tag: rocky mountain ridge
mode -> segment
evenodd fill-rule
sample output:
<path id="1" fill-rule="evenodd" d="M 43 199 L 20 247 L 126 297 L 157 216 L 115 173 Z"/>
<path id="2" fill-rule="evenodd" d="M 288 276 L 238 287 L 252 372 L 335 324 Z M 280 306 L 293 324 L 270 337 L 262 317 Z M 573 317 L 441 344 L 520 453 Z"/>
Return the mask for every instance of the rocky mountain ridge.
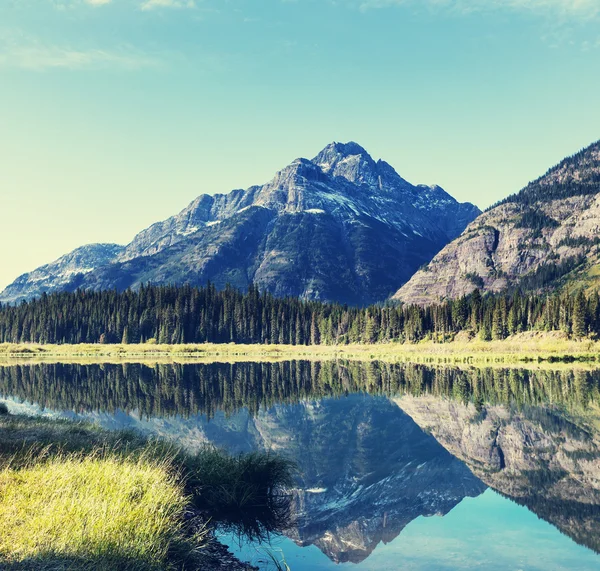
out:
<path id="1" fill-rule="evenodd" d="M 444 245 L 457 236 L 481 212 L 473 205 L 459 203 L 439 187 L 415 186 L 400 177 L 387 162 L 375 160 L 357 143 L 331 143 L 312 160 L 298 159 L 280 171 L 266 184 L 219 195 L 201 195 L 177 215 L 155 224 L 140 233 L 111 259 L 98 260 L 92 270 L 72 275 L 70 282 L 46 280 L 45 290 L 88 288 L 93 290 L 136 287 L 143 283 L 180 283 L 203 284 L 210 280 L 221 288 L 227 283 L 245 289 L 251 282 L 274 294 L 359 304 L 385 300 L 423 264 L 430 260 Z M 20 278 L 0 295 L 6 301 L 30 298 L 41 293 L 27 274 Z"/>
<path id="2" fill-rule="evenodd" d="M 486 292 L 496 292 L 517 287 L 527 290 L 539 290 L 559 287 L 565 283 L 585 283 L 594 277 L 600 258 L 600 142 L 565 160 L 522 190 L 484 213 L 471 223 L 460 236 L 446 246 L 424 267 L 417 272 L 393 297 L 399 301 L 424 305 L 469 294 L 477 288 Z"/>
<path id="3" fill-rule="evenodd" d="M 0 294 L 0 302 L 12 303 L 54 291 L 68 286 L 75 276 L 80 276 L 90 272 L 98 267 L 114 262 L 124 250 L 123 246 L 115 244 L 93 244 L 80 247 L 49 264 L 44 265 L 29 273 L 24 274 L 18 278 Z"/>

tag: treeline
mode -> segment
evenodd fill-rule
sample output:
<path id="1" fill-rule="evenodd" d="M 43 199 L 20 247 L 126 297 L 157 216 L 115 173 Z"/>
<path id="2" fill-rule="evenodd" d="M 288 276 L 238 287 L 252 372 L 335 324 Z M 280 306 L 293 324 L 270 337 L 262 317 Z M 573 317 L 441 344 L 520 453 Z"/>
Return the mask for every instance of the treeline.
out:
<path id="1" fill-rule="evenodd" d="M 219 291 L 211 284 L 202 288 L 187 286 L 145 286 L 135 291 L 117 291 L 57 293 L 15 306 L 0 306 L 0 342 L 7 343 L 159 343 L 164 344 L 201 343 L 250 343 L 303 345 L 418 341 L 425 338 L 441 341 L 451 340 L 457 332 L 468 331 L 484 340 L 498 340 L 519 332 L 534 330 L 561 330 L 576 337 L 600 333 L 600 301 L 597 291 L 588 297 L 582 293 L 545 295 L 514 293 L 508 295 L 482 296 L 478 290 L 466 297 L 426 307 L 410 305 L 359 308 L 287 298 L 277 298 L 252 286 L 246 294 L 229 287 Z"/>

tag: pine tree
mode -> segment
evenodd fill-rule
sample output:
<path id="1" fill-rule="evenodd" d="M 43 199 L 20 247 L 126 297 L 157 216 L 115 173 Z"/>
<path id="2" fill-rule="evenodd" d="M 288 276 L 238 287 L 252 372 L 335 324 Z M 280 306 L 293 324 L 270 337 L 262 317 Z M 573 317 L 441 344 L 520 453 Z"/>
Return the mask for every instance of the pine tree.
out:
<path id="1" fill-rule="evenodd" d="M 320 334 L 315 313 L 312 314 L 310 334 L 311 344 L 314 345 L 318 345 L 320 342 Z"/>
<path id="2" fill-rule="evenodd" d="M 574 336 L 578 338 L 584 337 L 587 333 L 587 304 L 585 296 L 582 290 L 580 290 L 575 297 L 573 308 L 572 323 L 572 331 Z"/>
<path id="3" fill-rule="evenodd" d="M 368 315 L 366 320 L 366 324 L 364 334 L 364 342 L 369 343 L 374 343 L 376 334 L 375 325 L 375 321 L 372 316 Z"/>
<path id="4" fill-rule="evenodd" d="M 491 335 L 494 340 L 501 340 L 505 338 L 505 330 L 503 322 L 501 303 L 497 303 L 493 311 L 492 326 Z"/>

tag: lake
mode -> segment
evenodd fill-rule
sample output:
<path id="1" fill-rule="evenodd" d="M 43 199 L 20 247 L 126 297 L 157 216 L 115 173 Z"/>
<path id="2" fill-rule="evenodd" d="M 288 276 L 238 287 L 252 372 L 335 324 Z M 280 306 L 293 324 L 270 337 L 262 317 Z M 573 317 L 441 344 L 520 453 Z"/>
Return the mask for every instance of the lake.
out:
<path id="1" fill-rule="evenodd" d="M 241 558 L 269 570 L 269 554 L 286 561 L 293 571 L 340 569 L 365 570 L 444 570 L 465 569 L 506 570 L 598 570 L 600 561 L 600 370 L 561 365 L 553 369 L 451 367 L 381 363 L 292 361 L 273 363 L 126 365 L 28 364 L 0 367 L 0 395 L 14 412 L 93 420 L 110 429 L 128 428 L 175 440 L 192 451 L 210 442 L 233 453 L 270 450 L 292 458 L 298 467 L 286 521 L 248 537 L 240 528 L 222 523 L 220 537 Z"/>

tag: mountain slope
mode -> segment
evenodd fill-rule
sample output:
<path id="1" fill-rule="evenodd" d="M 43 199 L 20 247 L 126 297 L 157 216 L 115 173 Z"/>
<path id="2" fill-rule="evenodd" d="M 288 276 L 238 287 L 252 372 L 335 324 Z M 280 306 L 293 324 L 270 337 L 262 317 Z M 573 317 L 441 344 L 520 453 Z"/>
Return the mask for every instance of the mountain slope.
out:
<path id="1" fill-rule="evenodd" d="M 555 287 L 575 281 L 595 273 L 600 254 L 600 141 L 565 160 L 519 192 L 481 215 L 467 227 L 463 234 L 440 251 L 426 267 L 419 271 L 394 295 L 394 299 L 409 303 L 427 304 L 468 294 L 477 288 L 494 293 L 514 286 L 532 290 Z"/>
<path id="2" fill-rule="evenodd" d="M 180 213 L 139 233 L 114 260 L 94 265 L 95 270 L 75 276 L 68 285 L 60 284 L 57 288 L 125 289 L 149 282 L 203 284 L 210 280 L 219 287 L 230 284 L 243 289 L 252 283 L 275 294 L 362 304 L 385 300 L 481 212 L 471 204 L 460 204 L 439 187 L 414 186 L 399 176 L 391 166 L 383 161 L 374 161 L 364 149 L 355 143 L 331 143 L 312 160 L 298 159 L 279 172 L 267 184 L 215 195 L 201 195 Z M 21 290 L 23 298 L 38 295 L 33 283 L 11 286 L 12 298 Z"/>
<path id="3" fill-rule="evenodd" d="M 79 248 L 61 257 L 55 261 L 19 277 L 0 294 L 0 301 L 11 303 L 26 299 L 63 288 L 69 284 L 74 276 L 90 272 L 97 267 L 112 263 L 123 250 L 123 247 L 115 244 L 91 244 Z"/>

